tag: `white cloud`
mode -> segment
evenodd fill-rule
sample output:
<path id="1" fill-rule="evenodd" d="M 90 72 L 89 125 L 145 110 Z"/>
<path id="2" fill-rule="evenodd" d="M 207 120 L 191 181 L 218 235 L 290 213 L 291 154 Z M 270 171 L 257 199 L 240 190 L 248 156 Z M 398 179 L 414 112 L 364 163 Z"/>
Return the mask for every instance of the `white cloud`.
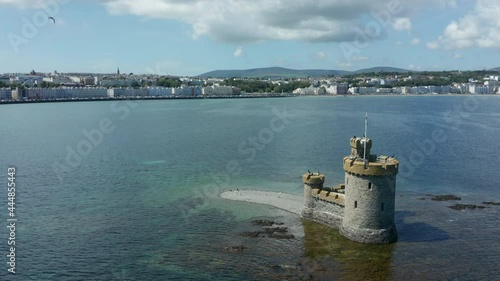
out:
<path id="1" fill-rule="evenodd" d="M 451 7 L 452 8 L 456 8 L 457 4 L 457 1 L 455 0 L 439 0 L 440 6 L 443 8 Z"/>
<path id="2" fill-rule="evenodd" d="M 394 30 L 399 31 L 407 31 L 411 30 L 412 24 L 411 25 L 411 20 L 408 18 L 395 18 L 392 23 L 392 26 Z"/>
<path id="3" fill-rule="evenodd" d="M 180 21 L 192 27 L 191 36 L 196 39 L 203 36 L 207 36 L 217 41 L 228 42 L 242 44 L 246 42 L 256 42 L 268 40 L 296 40 L 310 42 L 353 42 L 359 40 L 360 32 L 377 31 L 375 36 L 371 36 L 369 40 L 387 38 L 385 35 L 388 28 L 393 28 L 398 31 L 409 31 L 412 27 L 412 22 L 408 16 L 413 15 L 428 8 L 429 4 L 436 5 L 436 0 L 296 0 L 292 1 L 276 0 L 183 0 L 143 0 L 139 1 L 125 0 L 91 0 L 104 6 L 110 15 L 133 15 L 144 18 L 153 18 Z M 67 0 L 0 0 L 0 7 L 7 5 L 22 8 L 40 8 L 46 6 L 48 2 L 69 3 L 73 1 Z M 437 5 L 443 7 L 456 7 L 457 0 L 439 0 Z M 487 45 L 492 43 L 486 40 L 481 43 Z M 493 2 L 495 0 L 483 0 Z"/>
<path id="4" fill-rule="evenodd" d="M 233 55 L 235 56 L 233 57 L 238 57 L 236 58 L 243 56 L 244 52 L 243 47 L 241 46 L 239 46 L 235 51 Z"/>
<path id="5" fill-rule="evenodd" d="M 319 51 L 315 54 L 317 55 L 315 56 L 317 60 L 325 60 L 327 58 L 327 54 L 323 51 Z"/>
<path id="6" fill-rule="evenodd" d="M 454 20 L 448 24 L 443 33 L 438 39 L 427 44 L 430 49 L 435 49 L 439 48 L 448 49 L 462 49 L 474 47 L 491 48 L 500 48 L 500 18 L 498 15 L 500 12 L 500 2 L 496 0 L 477 0 L 474 10 L 458 20 Z"/>
<path id="7" fill-rule="evenodd" d="M 462 59 L 463 57 L 464 56 L 458 53 L 455 53 L 454 55 L 454 59 Z"/>
<path id="8" fill-rule="evenodd" d="M 438 49 L 439 47 L 439 42 L 435 41 L 430 41 L 432 42 L 429 42 L 425 45 L 430 49 Z"/>
<path id="9" fill-rule="evenodd" d="M 411 41 L 411 45 L 419 45 L 420 43 L 420 39 L 418 38 L 413 38 Z"/>
<path id="10" fill-rule="evenodd" d="M 12 6 L 23 9 L 26 8 L 38 8 L 45 7 L 48 1 L 44 0 L 0 0 L 0 6 L 3 5 Z M 63 2 L 67 2 L 65 1 L 60 1 Z"/>
<path id="11" fill-rule="evenodd" d="M 348 69 L 352 68 L 353 64 L 352 66 L 352 63 L 348 62 L 341 62 L 337 61 L 336 63 L 338 67 L 345 68 L 343 69 Z"/>
<path id="12" fill-rule="evenodd" d="M 266 40 L 297 40 L 311 42 L 341 42 L 356 41 L 360 30 L 380 29 L 380 37 L 370 39 L 378 39 L 383 38 L 384 31 L 392 24 L 392 19 L 403 16 L 410 12 L 423 7 L 421 1 L 407 0 L 354 0 L 350 1 L 340 0 L 298 0 L 294 1 L 272 0 L 256 0 L 252 1 L 240 0 L 145 0 L 141 1 L 121 0 L 99 0 L 105 6 L 109 13 L 115 15 L 130 14 L 142 17 L 176 20 L 189 24 L 192 28 L 192 38 L 208 36 L 217 41 L 232 42 L 254 42 Z M 409 18 L 402 18 L 394 23 L 398 28 L 408 29 Z M 378 25 L 376 29 L 373 25 Z"/>
<path id="13" fill-rule="evenodd" d="M 353 56 L 352 55 L 351 60 L 357 62 L 361 61 L 365 61 L 369 59 L 368 57 L 364 56 Z"/>

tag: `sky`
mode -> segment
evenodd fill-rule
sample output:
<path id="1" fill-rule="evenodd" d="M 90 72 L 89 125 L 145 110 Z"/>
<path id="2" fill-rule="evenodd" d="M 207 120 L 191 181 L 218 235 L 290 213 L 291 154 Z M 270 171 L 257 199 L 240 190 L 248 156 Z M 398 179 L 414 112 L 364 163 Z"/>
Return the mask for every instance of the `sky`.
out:
<path id="1" fill-rule="evenodd" d="M 123 73 L 195 76 L 212 70 L 231 69 L 245 69 L 276 66 L 298 69 L 326 69 L 355 70 L 378 66 L 390 66 L 413 70 L 478 70 L 500 67 L 500 1 L 496 0 L 256 0 L 28 0 L 0 0 L 0 73 L 27 72 L 34 70 L 38 72 L 74 72 L 115 73 L 118 67 Z"/>

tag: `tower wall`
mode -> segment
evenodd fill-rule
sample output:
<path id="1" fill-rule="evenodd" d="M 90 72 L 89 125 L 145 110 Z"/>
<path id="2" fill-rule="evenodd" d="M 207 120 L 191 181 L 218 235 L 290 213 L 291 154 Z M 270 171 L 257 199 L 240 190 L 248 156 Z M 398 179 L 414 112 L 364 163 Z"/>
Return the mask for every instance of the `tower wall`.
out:
<path id="1" fill-rule="evenodd" d="M 395 203 L 395 193 L 397 166 L 398 162 L 394 158 L 393 163 L 389 163 L 385 173 L 381 173 L 381 167 L 376 163 L 370 163 L 365 169 L 364 162 L 351 163 L 351 166 L 343 165 L 346 171 L 345 176 L 345 211 L 340 232 L 352 240 L 365 243 L 389 243 L 397 240 L 397 231 L 394 223 Z M 358 174 L 359 171 L 364 171 L 363 174 Z"/>
<path id="2" fill-rule="evenodd" d="M 302 218 L 309 219 L 322 224 L 337 228 L 340 228 L 342 222 L 343 206 L 339 205 L 342 200 L 340 198 L 336 204 L 328 200 L 327 192 L 322 188 L 325 180 L 325 175 L 318 173 L 308 173 L 303 176 L 304 188 L 304 208 L 301 214 Z"/>
<path id="3" fill-rule="evenodd" d="M 323 201 L 318 198 L 313 198 L 315 204 L 313 209 L 306 215 L 303 212 L 302 217 L 305 218 L 310 219 L 318 223 L 322 224 L 338 229 L 342 226 L 342 219 L 344 211 L 344 207 L 339 205 L 331 204 L 333 203 Z"/>
<path id="4" fill-rule="evenodd" d="M 304 192 L 304 209 L 302 213 L 303 216 L 308 218 L 312 217 L 312 212 L 316 206 L 314 198 L 312 196 L 312 192 L 317 191 L 322 189 L 325 180 L 325 176 L 321 174 L 308 174 L 303 174 Z"/>

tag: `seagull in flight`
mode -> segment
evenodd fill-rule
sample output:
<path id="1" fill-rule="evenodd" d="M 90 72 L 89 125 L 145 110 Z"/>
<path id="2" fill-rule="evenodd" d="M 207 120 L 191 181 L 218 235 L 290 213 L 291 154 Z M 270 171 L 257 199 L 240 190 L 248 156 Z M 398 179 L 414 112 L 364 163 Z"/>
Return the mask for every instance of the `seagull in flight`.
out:
<path id="1" fill-rule="evenodd" d="M 51 16 L 49 16 L 48 19 L 51 19 L 55 25 L 55 18 L 54 18 Z"/>

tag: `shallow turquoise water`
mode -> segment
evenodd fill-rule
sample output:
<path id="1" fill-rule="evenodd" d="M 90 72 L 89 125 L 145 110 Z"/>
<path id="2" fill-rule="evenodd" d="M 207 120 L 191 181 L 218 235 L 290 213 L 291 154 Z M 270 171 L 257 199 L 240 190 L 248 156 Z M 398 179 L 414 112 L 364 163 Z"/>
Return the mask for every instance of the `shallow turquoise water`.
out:
<path id="1" fill-rule="evenodd" d="M 479 210 L 456 211 L 446 207 L 455 203 L 418 200 L 428 194 L 452 194 L 462 197 L 462 203 L 480 204 L 484 201 L 500 201 L 498 193 L 500 158 L 497 151 L 500 132 L 500 97 L 440 97 L 324 97 L 302 98 L 154 101 L 35 104 L 0 106 L 1 134 L 0 175 L 5 183 L 8 165 L 17 167 L 18 259 L 18 280 L 220 280 L 307 279 L 310 275 L 317 279 L 359 280 L 367 276 L 392 280 L 491 280 L 500 274 L 496 264 L 500 261 L 500 206 Z M 258 189 L 302 194 L 301 175 L 309 169 L 326 173 L 328 186 L 343 182 L 342 157 L 349 153 L 348 138 L 363 134 L 365 111 L 369 114 L 369 136 L 374 140 L 373 153 L 395 155 L 402 163 L 397 185 L 396 218 L 400 241 L 394 245 L 375 247 L 350 243 L 333 231 L 306 225 L 305 236 L 290 240 L 251 239 L 239 236 L 242 232 L 256 229 L 249 221 L 262 217 L 280 220 L 290 225 L 302 225 L 299 220 L 282 211 L 269 207 L 223 200 L 217 197 L 220 192 L 231 189 Z M 95 137 L 94 145 L 82 131 L 95 132 L 103 121 L 109 132 L 101 130 L 102 138 Z M 242 253 L 224 252 L 224 246 L 241 244 L 249 248 Z M 0 232 L 0 250 L 6 252 L 7 233 L 5 229 Z M 4 265 L 0 278 L 10 278 Z M 260 142 L 254 147 L 249 144 L 256 138 Z M 79 157 L 67 152 L 80 150 Z M 5 193 L 0 204 L 7 206 Z"/>

